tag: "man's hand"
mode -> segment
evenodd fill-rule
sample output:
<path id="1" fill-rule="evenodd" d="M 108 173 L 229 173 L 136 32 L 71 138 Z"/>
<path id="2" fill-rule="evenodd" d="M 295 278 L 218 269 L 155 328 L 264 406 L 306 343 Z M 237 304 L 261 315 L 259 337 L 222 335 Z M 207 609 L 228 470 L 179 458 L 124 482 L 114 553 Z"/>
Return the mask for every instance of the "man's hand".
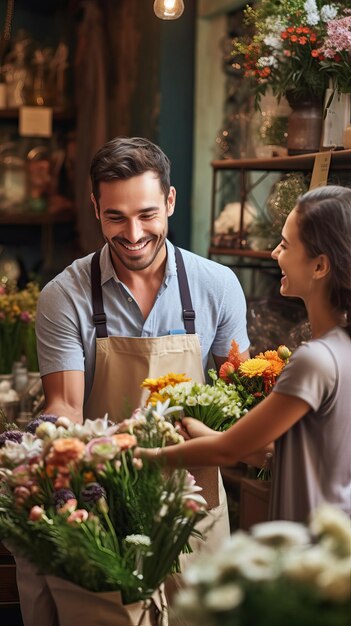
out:
<path id="1" fill-rule="evenodd" d="M 186 440 L 199 437 L 211 435 L 211 436 L 219 434 L 215 431 L 204 424 L 199 420 L 194 418 L 186 417 L 181 420 L 181 422 L 176 422 L 179 428 L 179 432 L 184 438 Z"/>

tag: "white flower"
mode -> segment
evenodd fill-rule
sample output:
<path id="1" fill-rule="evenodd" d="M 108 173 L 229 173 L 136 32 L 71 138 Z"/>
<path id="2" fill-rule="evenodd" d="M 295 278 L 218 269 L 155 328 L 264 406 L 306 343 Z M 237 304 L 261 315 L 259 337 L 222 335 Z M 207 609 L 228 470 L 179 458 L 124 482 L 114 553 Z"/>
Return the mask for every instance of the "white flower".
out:
<path id="1" fill-rule="evenodd" d="M 80 430 L 81 432 L 81 436 L 83 435 L 95 437 L 104 436 L 109 436 L 115 433 L 118 429 L 117 425 L 110 426 L 108 422 L 108 417 L 106 413 L 104 418 L 100 418 L 93 420 L 87 419 L 84 423 Z"/>
<path id="2" fill-rule="evenodd" d="M 332 20 L 337 16 L 338 12 L 337 8 L 335 5 L 331 4 L 329 5 L 324 5 L 321 9 L 320 13 L 322 21 L 327 22 Z"/>
<path id="3" fill-rule="evenodd" d="M 269 522 L 254 525 L 251 530 L 253 537 L 263 543 L 279 546 L 306 545 L 310 542 L 310 537 L 306 528 L 301 524 L 281 520 Z"/>
<path id="4" fill-rule="evenodd" d="M 195 406 L 197 403 L 197 398 L 194 396 L 188 396 L 186 399 L 186 404 L 189 406 Z"/>
<path id="5" fill-rule="evenodd" d="M 48 438 L 50 439 L 54 438 L 56 433 L 56 425 L 49 422 L 43 421 L 36 429 L 35 434 L 37 438 L 44 439 Z"/>
<path id="6" fill-rule="evenodd" d="M 271 34 L 270 34 L 263 38 L 264 43 L 268 46 L 274 50 L 279 50 L 283 47 L 283 42 L 281 38 L 275 35 Z"/>
<path id="7" fill-rule="evenodd" d="M 289 578 L 311 584 L 315 584 L 320 574 L 328 569 L 334 563 L 335 559 L 331 556 L 329 552 L 319 545 L 316 545 L 304 550 L 291 550 L 286 553 L 282 566 L 283 573 Z"/>
<path id="8" fill-rule="evenodd" d="M 8 462 L 17 464 L 25 460 L 29 460 L 38 457 L 41 453 L 43 448 L 43 444 L 42 440 L 38 439 L 33 435 L 29 433 L 24 433 L 21 444 L 7 440 L 0 450 L 0 461 L 4 463 Z"/>
<path id="9" fill-rule="evenodd" d="M 169 407 L 170 402 L 170 398 L 169 398 L 164 402 L 157 401 L 156 406 L 153 411 L 153 416 L 158 417 L 156 416 L 165 417 L 169 414 L 183 410 L 183 407 L 179 406 L 175 406 Z"/>
<path id="10" fill-rule="evenodd" d="M 320 19 L 316 2 L 316 0 L 307 0 L 304 4 L 304 8 L 306 13 L 306 18 L 307 24 L 311 25 L 315 25 L 318 24 Z"/>
<path id="11" fill-rule="evenodd" d="M 184 581 L 186 584 L 191 586 L 195 584 L 196 585 L 207 584 L 211 586 L 218 580 L 219 574 L 218 570 L 214 561 L 209 558 L 203 555 L 197 558 L 197 562 L 186 568 L 183 574 Z"/>
<path id="12" fill-rule="evenodd" d="M 324 504 L 314 511 L 311 517 L 310 526 L 311 532 L 318 537 L 321 537 L 323 542 L 330 550 L 340 552 L 346 556 L 351 554 L 351 523 L 348 515 L 341 510 L 326 504 Z"/>
<path id="13" fill-rule="evenodd" d="M 270 66 L 276 67 L 277 65 L 277 61 L 273 55 L 269 55 L 271 56 L 261 57 L 257 60 L 257 66 L 261 68 L 266 67 L 272 67 Z"/>
<path id="14" fill-rule="evenodd" d="M 140 534 L 130 534 L 132 535 L 127 535 L 125 538 L 125 542 L 138 546 L 144 546 L 149 547 L 151 544 L 151 540 L 149 536 Z"/>
<path id="15" fill-rule="evenodd" d="M 243 601 L 244 594 L 240 587 L 234 583 L 228 583 L 228 584 L 220 586 L 210 590 L 204 597 L 204 604 L 208 609 L 216 611 L 228 611 L 237 607 Z"/>
<path id="16" fill-rule="evenodd" d="M 201 611 L 201 607 L 199 605 L 199 599 L 197 593 L 194 589 L 184 588 L 177 594 L 175 599 L 176 607 L 181 610 L 184 615 L 191 616 Z"/>
<path id="17" fill-rule="evenodd" d="M 66 429 L 68 429 L 72 426 L 72 422 L 69 418 L 64 416 L 59 416 L 55 424 L 57 428 L 58 427 L 62 427 Z"/>
<path id="18" fill-rule="evenodd" d="M 317 579 L 317 585 L 322 591 L 324 596 L 333 601 L 338 601 L 345 602 L 351 599 L 351 587 L 350 583 L 351 579 L 351 558 L 345 558 L 329 565 L 329 567 L 322 572 Z"/>

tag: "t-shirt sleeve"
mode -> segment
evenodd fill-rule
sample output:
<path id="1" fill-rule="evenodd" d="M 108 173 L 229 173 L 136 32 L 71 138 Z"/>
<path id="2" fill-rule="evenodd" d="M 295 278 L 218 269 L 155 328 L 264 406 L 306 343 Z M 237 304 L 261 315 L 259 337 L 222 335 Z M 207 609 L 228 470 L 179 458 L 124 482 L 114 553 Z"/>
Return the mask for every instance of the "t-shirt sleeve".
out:
<path id="1" fill-rule="evenodd" d="M 72 370 L 84 371 L 84 355 L 77 311 L 72 300 L 58 282 L 52 281 L 46 285 L 40 294 L 37 308 L 36 321 L 37 348 L 40 371 L 42 376 L 54 372 Z"/>
<path id="2" fill-rule="evenodd" d="M 231 341 L 235 340 L 239 347 L 240 352 L 247 350 L 250 344 L 247 332 L 247 308 L 245 296 L 242 288 L 235 274 L 228 268 L 222 268 L 226 270 L 223 274 L 223 278 L 222 282 L 223 288 L 218 322 L 216 335 L 211 350 L 214 355 L 221 357 L 227 355 L 230 349 Z"/>
<path id="3" fill-rule="evenodd" d="M 290 359 L 289 363 L 285 366 L 274 387 L 273 392 L 277 392 L 288 395 L 297 397 L 308 403 L 312 410 L 317 411 L 321 405 L 325 403 L 332 394 L 335 388 L 337 377 L 336 364 L 328 348 L 321 343 L 317 341 L 300 345 Z"/>

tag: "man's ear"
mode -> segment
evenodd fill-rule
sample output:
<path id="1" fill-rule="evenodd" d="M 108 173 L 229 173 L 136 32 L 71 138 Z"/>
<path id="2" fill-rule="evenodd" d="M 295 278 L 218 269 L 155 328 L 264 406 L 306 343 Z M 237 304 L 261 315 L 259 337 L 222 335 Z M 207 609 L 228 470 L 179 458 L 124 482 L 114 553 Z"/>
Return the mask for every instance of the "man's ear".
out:
<path id="1" fill-rule="evenodd" d="M 171 185 L 169 192 L 167 200 L 167 214 L 169 218 L 174 213 L 176 198 L 176 192 L 175 188 Z"/>
<path id="2" fill-rule="evenodd" d="M 315 260 L 315 266 L 313 278 L 318 280 L 323 278 L 329 274 L 330 270 L 330 262 L 328 256 L 324 254 L 320 254 L 322 255 L 317 256 Z"/>
<path id="3" fill-rule="evenodd" d="M 98 221 L 99 219 L 100 221 L 100 215 L 99 211 L 98 204 L 93 193 L 92 192 L 90 197 L 94 207 L 95 215 Z"/>

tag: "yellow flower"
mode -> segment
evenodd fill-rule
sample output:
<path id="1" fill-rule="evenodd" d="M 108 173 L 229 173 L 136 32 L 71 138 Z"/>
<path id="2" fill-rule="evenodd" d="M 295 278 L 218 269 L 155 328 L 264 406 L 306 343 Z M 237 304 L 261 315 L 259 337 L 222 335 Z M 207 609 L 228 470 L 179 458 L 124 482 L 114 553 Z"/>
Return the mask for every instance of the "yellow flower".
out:
<path id="1" fill-rule="evenodd" d="M 256 376 L 262 376 L 265 371 L 266 371 L 270 364 L 265 358 L 259 358 L 255 357 L 257 358 L 252 358 L 245 361 L 239 366 L 239 372 L 248 378 L 252 378 Z"/>
<path id="2" fill-rule="evenodd" d="M 149 403 L 153 405 L 154 406 L 156 405 L 158 401 L 163 402 L 165 402 L 170 396 L 167 394 L 162 394 L 162 396 L 159 392 L 155 391 L 151 393 L 147 401 Z"/>
<path id="3" fill-rule="evenodd" d="M 183 382 L 187 382 L 191 380 L 184 374 L 178 374 L 171 372 L 164 376 L 157 378 L 147 378 L 142 382 L 141 387 L 149 389 L 151 393 L 159 391 L 163 388 L 169 385 L 175 386 L 177 384 Z"/>

